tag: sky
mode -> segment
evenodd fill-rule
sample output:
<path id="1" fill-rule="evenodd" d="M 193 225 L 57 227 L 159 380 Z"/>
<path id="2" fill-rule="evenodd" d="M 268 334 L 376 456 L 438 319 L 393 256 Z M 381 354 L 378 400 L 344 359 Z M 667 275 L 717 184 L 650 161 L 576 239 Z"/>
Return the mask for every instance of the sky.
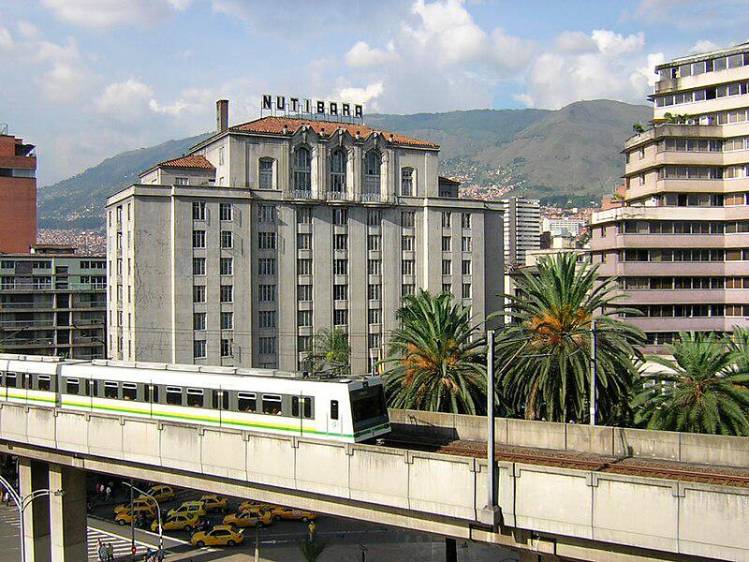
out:
<path id="1" fill-rule="evenodd" d="M 365 113 L 410 113 L 489 108 L 559 108 L 578 100 L 604 98 L 644 104 L 654 81 L 654 65 L 672 58 L 749 40 L 749 0 L 314 0 L 0 0 L 0 123 L 7 123 L 11 133 L 37 145 L 39 186 L 43 186 L 78 173 L 120 152 L 212 130 L 215 125 L 215 99 L 230 99 L 230 123 L 240 123 L 258 117 L 262 93 L 365 104 Z"/>

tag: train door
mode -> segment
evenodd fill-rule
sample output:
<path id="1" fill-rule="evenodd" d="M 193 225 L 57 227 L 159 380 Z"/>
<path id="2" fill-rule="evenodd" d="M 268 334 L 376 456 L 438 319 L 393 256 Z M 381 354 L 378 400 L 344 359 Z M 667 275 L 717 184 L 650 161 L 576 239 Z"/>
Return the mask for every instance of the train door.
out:
<path id="1" fill-rule="evenodd" d="M 332 434 L 341 434 L 340 405 L 338 400 L 330 400 L 328 416 L 329 422 L 328 432 Z"/>

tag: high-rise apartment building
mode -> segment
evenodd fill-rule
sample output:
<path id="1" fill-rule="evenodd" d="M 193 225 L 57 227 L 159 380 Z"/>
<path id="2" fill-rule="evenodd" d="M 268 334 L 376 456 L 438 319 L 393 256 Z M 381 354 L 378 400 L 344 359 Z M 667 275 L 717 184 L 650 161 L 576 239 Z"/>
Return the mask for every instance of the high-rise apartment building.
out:
<path id="1" fill-rule="evenodd" d="M 106 261 L 104 257 L 75 255 L 72 248 L 39 245 L 33 248 L 31 253 L 15 254 L 0 254 L 0 349 L 7 353 L 46 355 L 86 359 L 105 357 Z"/>
<path id="2" fill-rule="evenodd" d="M 288 370 L 300 369 L 317 330 L 338 327 L 347 332 L 352 349 L 352 370 L 363 373 L 381 358 L 404 296 L 425 288 L 435 293 L 450 291 L 480 319 L 502 306 L 502 211 L 490 203 L 457 199 L 457 182 L 438 178 L 438 145 L 354 123 L 271 116 L 228 128 L 225 103 L 219 101 L 217 133 L 190 150 L 190 155 L 158 164 L 141 175 L 140 181 L 108 199 L 109 319 L 110 356 L 118 359 L 234 366 L 275 367 Z"/>
<path id="3" fill-rule="evenodd" d="M 621 291 L 627 295 L 622 304 L 638 309 L 643 315 L 629 319 L 647 333 L 650 344 L 657 346 L 670 341 L 678 331 L 730 332 L 734 326 L 749 326 L 749 43 L 731 48 L 677 59 L 656 68 L 660 78 L 650 98 L 655 104 L 652 128 L 630 138 L 625 143 L 626 169 L 622 206 L 594 214 L 592 218 L 594 263 L 601 263 L 601 274 L 620 276 Z"/>
<path id="4" fill-rule="evenodd" d="M 536 250 L 540 248 L 540 231 L 541 221 L 539 201 L 521 198 L 513 197 L 499 201 L 500 206 L 504 211 L 504 258 L 507 265 L 521 266 L 525 264 L 527 250 Z"/>
<path id="5" fill-rule="evenodd" d="M 37 226 L 36 221 L 36 158 L 33 145 L 26 144 L 20 139 L 8 134 L 7 125 L 0 124 L 0 252 L 29 252 L 31 247 L 36 241 Z"/>

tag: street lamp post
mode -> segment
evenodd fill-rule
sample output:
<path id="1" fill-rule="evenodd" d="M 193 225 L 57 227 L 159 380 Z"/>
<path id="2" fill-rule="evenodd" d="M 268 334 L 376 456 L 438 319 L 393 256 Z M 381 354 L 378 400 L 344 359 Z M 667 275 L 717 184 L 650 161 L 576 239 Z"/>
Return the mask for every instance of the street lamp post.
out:
<path id="1" fill-rule="evenodd" d="M 122 483 L 130 488 L 131 492 L 135 491 L 152 500 L 156 506 L 157 514 L 157 521 L 159 540 L 159 550 L 163 552 L 163 536 L 162 521 L 160 507 L 159 503 L 154 496 L 138 488 L 131 483 L 122 481 L 124 482 Z M 132 499 L 131 501 L 131 510 L 132 508 Z"/>
<path id="2" fill-rule="evenodd" d="M 36 490 L 26 496 L 21 496 L 10 484 L 3 476 L 0 476 L 0 482 L 16 506 L 19 513 L 20 530 L 21 538 L 21 561 L 26 562 L 25 549 L 26 549 L 25 540 L 25 529 L 24 512 L 27 507 L 32 504 L 33 500 L 37 498 L 52 495 L 59 496 L 63 494 L 63 490 L 54 490 L 44 489 Z"/>

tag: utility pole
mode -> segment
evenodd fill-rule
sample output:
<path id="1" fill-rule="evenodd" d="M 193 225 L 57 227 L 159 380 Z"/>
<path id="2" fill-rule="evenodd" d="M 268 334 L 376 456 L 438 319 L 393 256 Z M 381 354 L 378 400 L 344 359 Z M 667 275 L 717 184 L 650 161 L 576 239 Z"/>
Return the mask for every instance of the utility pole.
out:
<path id="1" fill-rule="evenodd" d="M 596 426 L 596 414 L 597 398 L 596 394 L 597 380 L 597 362 L 596 358 L 597 348 L 596 321 L 593 318 L 591 321 L 591 346 L 590 369 L 591 374 L 590 379 L 589 404 L 590 426 Z"/>

